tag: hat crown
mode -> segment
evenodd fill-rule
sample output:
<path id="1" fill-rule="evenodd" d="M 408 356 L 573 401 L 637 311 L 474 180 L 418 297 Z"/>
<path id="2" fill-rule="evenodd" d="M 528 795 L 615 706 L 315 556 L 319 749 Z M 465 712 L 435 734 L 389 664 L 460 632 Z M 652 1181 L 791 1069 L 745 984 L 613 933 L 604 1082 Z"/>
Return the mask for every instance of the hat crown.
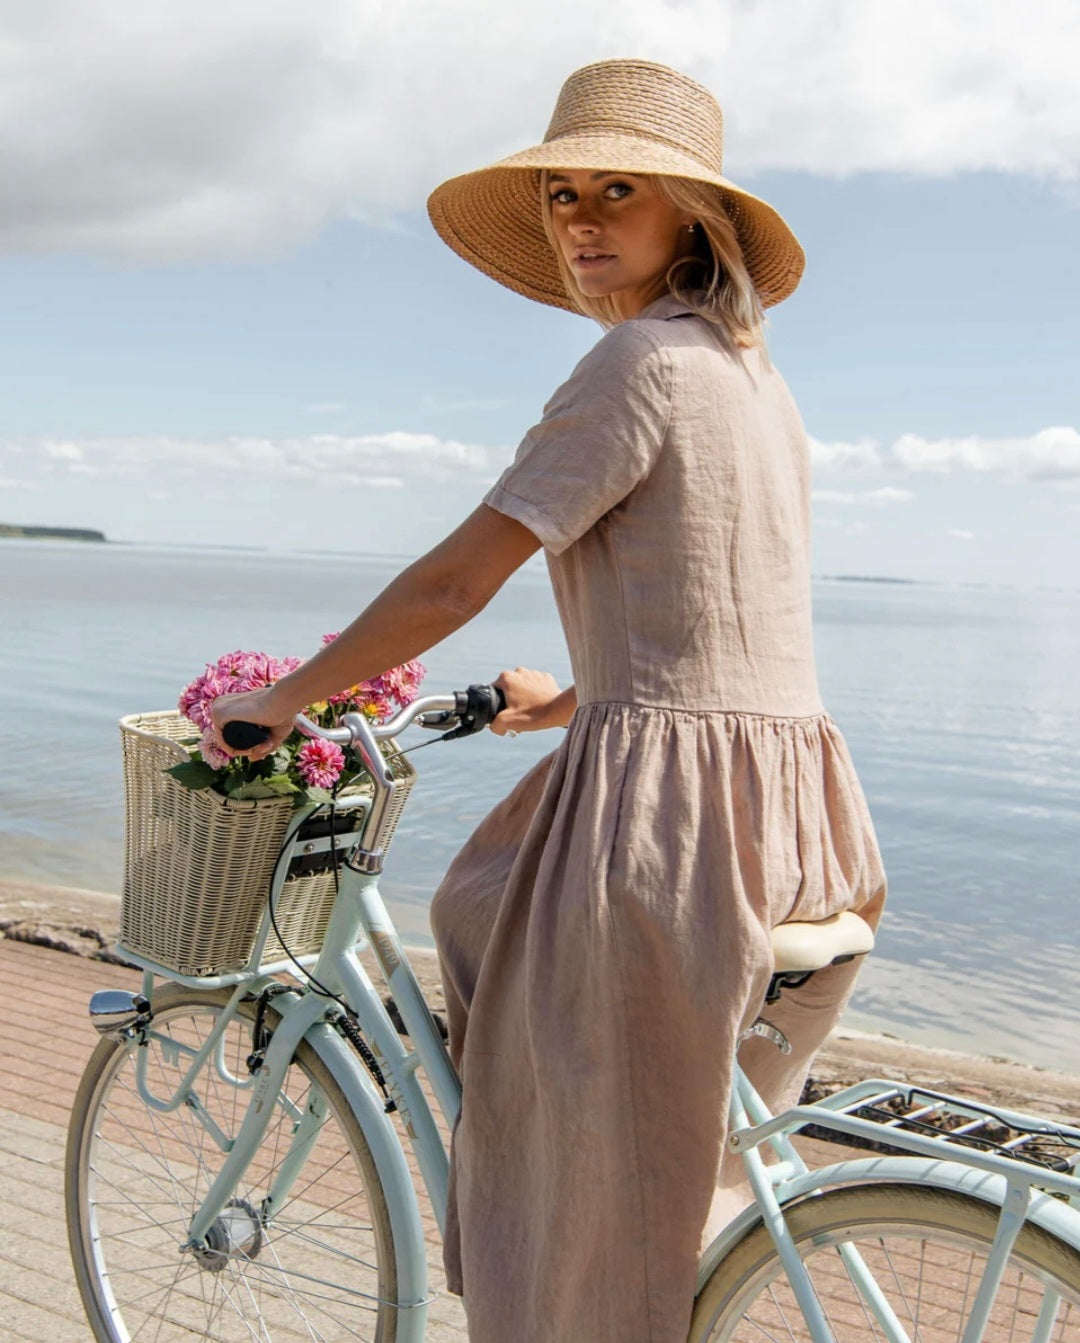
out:
<path id="1" fill-rule="evenodd" d="M 564 83 L 545 137 L 546 144 L 568 135 L 622 134 L 651 140 L 685 152 L 719 175 L 722 171 L 723 145 L 723 120 L 721 108 L 709 90 L 673 69 L 650 62 L 631 60 L 610 60 L 589 65 L 574 72 Z"/>

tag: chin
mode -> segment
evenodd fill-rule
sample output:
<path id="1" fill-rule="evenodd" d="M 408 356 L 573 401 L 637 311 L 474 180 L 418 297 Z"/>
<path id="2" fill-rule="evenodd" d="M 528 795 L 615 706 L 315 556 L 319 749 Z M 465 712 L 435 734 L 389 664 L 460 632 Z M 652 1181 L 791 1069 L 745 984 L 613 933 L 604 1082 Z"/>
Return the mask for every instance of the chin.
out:
<path id="1" fill-rule="evenodd" d="M 584 281 L 579 278 L 576 285 L 583 296 L 590 298 L 606 298 L 618 293 L 625 286 L 601 282 L 603 281 L 585 279 Z"/>

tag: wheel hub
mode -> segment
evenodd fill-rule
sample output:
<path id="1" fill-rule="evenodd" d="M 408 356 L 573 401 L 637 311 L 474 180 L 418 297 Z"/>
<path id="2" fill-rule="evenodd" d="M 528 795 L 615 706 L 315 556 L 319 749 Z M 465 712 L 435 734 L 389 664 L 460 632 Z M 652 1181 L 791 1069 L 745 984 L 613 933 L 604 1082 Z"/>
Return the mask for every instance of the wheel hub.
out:
<path id="1" fill-rule="evenodd" d="M 213 1273 L 220 1273 L 231 1259 L 253 1260 L 258 1256 L 264 1241 L 262 1218 L 250 1202 L 244 1199 L 231 1199 L 207 1232 L 205 1246 L 195 1248 L 193 1253 L 202 1268 Z"/>

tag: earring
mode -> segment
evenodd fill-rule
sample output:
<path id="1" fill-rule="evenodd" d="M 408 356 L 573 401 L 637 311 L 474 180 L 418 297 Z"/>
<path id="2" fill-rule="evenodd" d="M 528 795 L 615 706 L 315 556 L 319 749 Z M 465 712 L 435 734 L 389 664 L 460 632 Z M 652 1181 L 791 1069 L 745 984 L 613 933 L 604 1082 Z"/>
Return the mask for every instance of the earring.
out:
<path id="1" fill-rule="evenodd" d="M 692 234 L 696 231 L 696 225 L 693 223 L 689 223 L 686 227 L 688 232 Z"/>

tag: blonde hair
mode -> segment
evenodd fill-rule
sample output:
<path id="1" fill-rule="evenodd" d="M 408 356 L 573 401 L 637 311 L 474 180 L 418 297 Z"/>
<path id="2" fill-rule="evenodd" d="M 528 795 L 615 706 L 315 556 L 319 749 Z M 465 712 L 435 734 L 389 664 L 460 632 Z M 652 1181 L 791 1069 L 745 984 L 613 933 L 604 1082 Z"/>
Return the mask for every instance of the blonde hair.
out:
<path id="1" fill-rule="evenodd" d="M 748 272 L 733 223 L 725 207 L 721 189 L 709 183 L 676 177 L 643 174 L 645 179 L 665 202 L 695 218 L 694 252 L 675 260 L 664 277 L 665 289 L 718 331 L 724 344 L 732 348 L 765 347 L 763 306 Z M 552 204 L 544 170 L 541 176 L 541 196 L 544 226 L 568 295 L 579 311 L 610 328 L 622 320 L 611 297 L 591 298 L 582 294 L 555 238 L 552 220 Z"/>

